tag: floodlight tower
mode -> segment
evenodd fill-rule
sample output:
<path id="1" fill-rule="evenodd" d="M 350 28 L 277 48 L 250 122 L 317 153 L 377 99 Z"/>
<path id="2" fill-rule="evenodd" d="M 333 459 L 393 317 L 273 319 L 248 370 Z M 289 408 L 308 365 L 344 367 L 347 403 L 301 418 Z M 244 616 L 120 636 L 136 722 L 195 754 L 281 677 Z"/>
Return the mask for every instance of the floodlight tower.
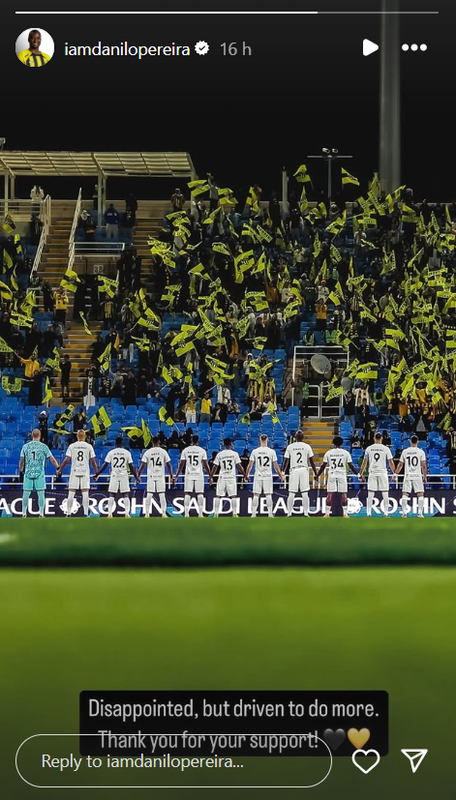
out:
<path id="1" fill-rule="evenodd" d="M 401 148 L 400 133 L 401 125 L 400 92 L 400 54 L 401 50 L 400 39 L 400 0 L 382 0 L 380 59 L 380 105 L 379 158 L 379 174 L 382 190 L 389 193 L 398 187 L 401 183 Z"/>

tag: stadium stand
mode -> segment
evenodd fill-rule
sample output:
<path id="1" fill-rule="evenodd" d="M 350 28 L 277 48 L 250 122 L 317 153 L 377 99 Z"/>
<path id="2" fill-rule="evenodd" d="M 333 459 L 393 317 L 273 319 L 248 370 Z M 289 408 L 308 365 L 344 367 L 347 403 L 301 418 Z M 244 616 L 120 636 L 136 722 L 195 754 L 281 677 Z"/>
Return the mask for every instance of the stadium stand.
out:
<path id="1" fill-rule="evenodd" d="M 17 235 L 13 213 L 6 214 L 1 245 L 3 261 L 1 335 L 0 473 L 16 476 L 19 448 L 38 418 L 47 416 L 48 440 L 60 457 L 74 429 L 69 420 L 60 435 L 55 418 L 69 406 L 85 406 L 86 425 L 92 430 L 97 456 L 102 457 L 124 428 L 137 457 L 151 432 L 162 431 L 175 466 L 189 428 L 198 433 L 209 458 L 229 435 L 240 455 L 256 446 L 259 434 L 266 432 L 280 456 L 296 428 L 312 429 L 307 400 L 309 385 L 318 380 L 308 359 L 291 385 L 290 362 L 295 346 L 344 347 L 349 354 L 347 370 L 332 363 L 330 376 L 325 376 L 326 400 L 340 399 L 340 418 L 318 432 L 322 452 L 338 427 L 346 447 L 359 459 L 376 430 L 385 431 L 394 453 L 407 445 L 411 432 L 417 432 L 428 457 L 428 470 L 448 487 L 456 458 L 453 349 L 456 345 L 454 254 L 456 206 L 414 202 L 412 191 L 403 187 L 385 197 L 374 177 L 366 197 L 354 203 L 308 203 L 305 192 L 308 174 L 301 166 L 295 176 L 301 192 L 293 191 L 285 214 L 274 195 L 266 205 L 257 186 L 251 186 L 241 214 L 231 189 L 215 187 L 214 179 L 189 183 L 192 199 L 184 204 L 173 196 L 162 220 L 141 216 L 141 205 L 129 194 L 122 212 L 117 201 L 108 222 L 111 242 L 123 245 L 111 267 L 98 275 L 67 268 L 67 247 L 72 218 L 54 218 L 38 275 L 29 274 L 34 251 L 28 235 Z M 81 202 L 74 224 L 74 242 L 91 243 L 106 239 L 96 208 Z M 65 402 L 60 394 L 62 355 L 70 355 L 72 376 Z M 210 192 L 210 209 L 202 198 Z M 299 400 L 293 406 L 291 387 Z"/>

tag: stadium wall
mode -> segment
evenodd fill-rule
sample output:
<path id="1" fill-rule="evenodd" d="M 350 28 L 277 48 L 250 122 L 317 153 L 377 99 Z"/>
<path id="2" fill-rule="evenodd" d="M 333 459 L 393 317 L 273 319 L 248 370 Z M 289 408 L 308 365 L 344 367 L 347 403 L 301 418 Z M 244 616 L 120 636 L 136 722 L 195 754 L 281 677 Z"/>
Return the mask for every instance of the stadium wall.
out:
<path id="1" fill-rule="evenodd" d="M 431 490 L 425 495 L 424 516 L 456 516 L 456 490 Z M 22 513 L 22 491 L 14 489 L 3 491 L 0 500 L 0 513 L 1 517 L 20 517 Z M 63 517 L 67 512 L 67 489 L 46 492 L 46 507 L 45 512 L 47 517 Z M 97 490 L 90 493 L 90 516 L 106 517 L 108 513 L 108 492 L 101 490 Z M 180 490 L 167 492 L 167 512 L 170 517 L 184 516 L 184 495 Z M 366 517 L 366 490 L 349 495 L 349 513 L 352 518 Z M 234 511 L 242 517 L 247 517 L 251 515 L 253 495 L 248 491 L 241 491 L 235 503 Z M 316 491 L 310 491 L 310 517 L 321 517 L 326 511 L 325 497 Z M 275 517 L 282 517 L 286 515 L 287 492 L 283 491 L 273 493 L 273 512 Z M 141 489 L 131 493 L 131 513 L 133 517 L 142 516 L 145 494 Z M 391 490 L 390 496 L 389 515 L 398 515 L 400 511 L 400 499 L 402 495 L 401 491 Z M 213 516 L 215 491 L 208 489 L 205 493 L 204 515 Z M 229 517 L 233 511 L 230 500 L 225 499 L 220 517 Z M 36 499 L 30 498 L 28 511 L 31 517 L 38 516 L 38 508 Z M 123 499 L 119 498 L 116 505 L 115 516 L 121 517 L 125 514 Z M 374 498 L 373 517 L 381 518 L 380 499 Z M 74 507 L 74 516 L 82 516 L 81 499 L 77 496 Z M 294 503 L 295 517 L 302 513 L 301 499 L 297 496 Z M 260 498 L 259 516 L 267 516 L 265 497 Z M 154 498 L 151 516 L 161 516 L 160 506 Z M 193 516 L 197 514 L 197 505 L 195 497 L 191 502 L 190 510 Z M 412 497 L 411 514 L 417 514 L 417 499 Z M 342 513 L 341 506 L 334 505 L 333 514 L 340 517 Z"/>

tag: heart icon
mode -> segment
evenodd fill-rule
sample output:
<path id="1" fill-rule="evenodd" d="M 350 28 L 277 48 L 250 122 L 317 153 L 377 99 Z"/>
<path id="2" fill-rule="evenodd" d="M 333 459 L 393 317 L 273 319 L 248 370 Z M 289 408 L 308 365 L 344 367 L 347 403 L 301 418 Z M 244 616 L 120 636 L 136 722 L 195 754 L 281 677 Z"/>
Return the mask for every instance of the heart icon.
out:
<path id="1" fill-rule="evenodd" d="M 364 773 L 367 774 L 379 764 L 380 760 L 380 754 L 375 749 L 370 749 L 366 751 L 359 749 L 354 752 L 352 756 L 352 761 L 354 765 Z M 368 756 L 371 755 L 376 757 L 375 761 L 369 768 L 365 768 L 358 763 L 357 758 L 360 756 Z"/>
<path id="2" fill-rule="evenodd" d="M 358 749 L 362 748 L 364 744 L 366 744 L 370 737 L 370 732 L 367 728 L 363 728 L 360 730 L 354 729 L 356 728 L 352 728 L 347 731 L 347 737 L 354 747 Z"/>
<path id="3" fill-rule="evenodd" d="M 342 729 L 338 729 L 335 731 L 332 729 L 326 729 L 323 734 L 324 739 L 334 751 L 342 744 L 346 737 L 345 731 Z"/>

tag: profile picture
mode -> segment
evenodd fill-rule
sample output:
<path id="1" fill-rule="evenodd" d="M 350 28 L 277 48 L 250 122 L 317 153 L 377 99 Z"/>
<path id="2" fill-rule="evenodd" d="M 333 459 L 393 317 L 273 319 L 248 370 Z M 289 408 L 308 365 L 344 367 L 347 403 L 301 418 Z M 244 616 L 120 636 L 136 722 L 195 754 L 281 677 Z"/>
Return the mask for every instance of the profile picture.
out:
<path id="1" fill-rule="evenodd" d="M 44 66 L 51 60 L 54 53 L 54 41 L 48 32 L 42 29 L 32 28 L 22 32 L 17 39 L 15 49 L 18 58 L 26 67 L 39 67 Z"/>

